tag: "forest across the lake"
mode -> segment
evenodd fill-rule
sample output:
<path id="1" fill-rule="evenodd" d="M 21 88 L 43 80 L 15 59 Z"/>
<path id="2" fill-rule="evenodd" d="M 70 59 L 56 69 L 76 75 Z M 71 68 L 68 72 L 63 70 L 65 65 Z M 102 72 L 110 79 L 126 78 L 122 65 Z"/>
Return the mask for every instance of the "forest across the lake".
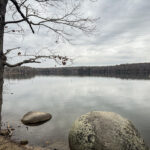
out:
<path id="1" fill-rule="evenodd" d="M 135 63 L 133 64 L 124 64 L 112 66 L 89 66 L 71 67 L 64 67 L 46 68 L 35 68 L 23 66 L 24 67 L 7 68 L 6 66 L 5 71 L 5 77 L 8 78 L 22 78 L 20 77 L 27 78 L 31 78 L 37 76 L 43 75 L 47 76 L 51 75 L 76 76 L 96 76 L 115 77 L 131 79 L 149 79 L 150 75 L 150 63 Z"/>

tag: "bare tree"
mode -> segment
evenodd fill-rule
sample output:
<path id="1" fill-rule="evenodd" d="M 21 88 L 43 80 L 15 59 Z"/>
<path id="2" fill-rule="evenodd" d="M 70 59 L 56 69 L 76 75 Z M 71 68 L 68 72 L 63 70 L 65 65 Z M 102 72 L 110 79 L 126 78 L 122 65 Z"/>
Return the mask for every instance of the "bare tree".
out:
<path id="1" fill-rule="evenodd" d="M 28 27 L 34 35 L 42 27 L 42 31 L 46 29 L 56 34 L 60 38 L 64 39 L 68 41 L 71 39 L 72 34 L 71 30 L 75 30 L 82 31 L 86 33 L 91 33 L 95 28 L 94 24 L 95 20 L 85 16 L 85 14 L 82 14 L 80 10 L 80 5 L 85 0 L 74 0 L 76 1 L 70 0 L 0 0 L 0 92 L 0 101 L 2 101 L 3 74 L 5 66 L 12 67 L 20 66 L 24 64 L 31 63 L 40 63 L 42 58 L 48 59 L 52 59 L 58 62 L 58 61 L 65 65 L 69 58 L 65 56 L 55 55 L 56 54 L 47 55 L 35 54 L 25 55 L 18 51 L 18 56 L 26 56 L 26 60 L 24 57 L 22 61 L 15 64 L 9 64 L 7 56 L 12 54 L 10 53 L 15 50 L 17 50 L 13 48 L 8 50 L 3 49 L 4 38 L 4 34 L 11 33 L 22 33 Z M 9 16 L 7 20 L 6 16 Z M 15 28 L 14 25 L 18 25 Z"/>
<path id="2" fill-rule="evenodd" d="M 13 33 L 23 31 L 25 27 L 24 27 L 23 23 L 26 23 L 31 30 L 33 34 L 37 31 L 37 28 L 45 28 L 53 32 L 59 37 L 69 41 L 71 36 L 70 30 L 78 30 L 82 31 L 86 33 L 91 33 L 95 28 L 94 24 L 95 20 L 84 16 L 81 12 L 80 14 L 80 9 L 81 1 L 79 0 L 73 2 L 72 0 L 18 0 L 0 0 L 0 69 L 2 74 L 4 67 L 4 66 L 13 67 L 20 66 L 27 63 L 40 63 L 40 59 L 43 58 L 49 59 L 53 59 L 56 61 L 61 61 L 64 66 L 69 59 L 66 57 L 61 56 L 52 54 L 53 55 L 28 55 L 28 59 L 22 60 L 21 62 L 14 64 L 9 64 L 7 61 L 7 55 L 13 51 L 15 49 L 8 50 L 4 53 L 3 46 L 3 41 L 4 33 Z M 5 17 L 7 13 L 11 13 L 12 19 L 11 21 L 6 21 Z M 13 24 L 17 24 L 20 29 L 21 30 L 13 29 L 9 26 Z M 49 13 L 49 10 L 56 12 L 55 14 Z M 44 12 L 41 10 L 46 10 L 47 12 L 42 13 Z M 22 53 L 18 53 L 19 56 Z"/>

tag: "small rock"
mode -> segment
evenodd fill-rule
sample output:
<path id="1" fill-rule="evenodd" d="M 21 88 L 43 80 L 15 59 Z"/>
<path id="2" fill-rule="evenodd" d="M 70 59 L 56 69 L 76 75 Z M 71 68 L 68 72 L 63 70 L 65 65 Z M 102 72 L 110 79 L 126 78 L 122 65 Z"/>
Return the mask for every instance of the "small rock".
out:
<path id="1" fill-rule="evenodd" d="M 13 131 L 16 129 L 12 128 L 10 129 Z"/>
<path id="2" fill-rule="evenodd" d="M 49 145 L 51 143 L 48 141 L 46 141 L 45 144 Z"/>
<path id="3" fill-rule="evenodd" d="M 9 130 L 7 129 L 1 129 L 0 134 L 0 135 L 5 136 L 9 136 Z"/>
<path id="4" fill-rule="evenodd" d="M 28 113 L 24 115 L 21 121 L 26 125 L 38 125 L 44 123 L 52 118 L 51 114 L 43 112 L 28 112 Z"/>
<path id="5" fill-rule="evenodd" d="M 27 145 L 28 143 L 28 141 L 27 140 L 24 140 L 20 141 L 20 144 L 23 145 Z"/>

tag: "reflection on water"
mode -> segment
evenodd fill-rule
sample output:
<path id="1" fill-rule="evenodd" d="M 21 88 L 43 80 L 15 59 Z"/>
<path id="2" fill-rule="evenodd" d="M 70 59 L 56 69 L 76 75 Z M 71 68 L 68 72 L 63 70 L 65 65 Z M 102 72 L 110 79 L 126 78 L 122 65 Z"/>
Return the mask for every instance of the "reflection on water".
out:
<path id="1" fill-rule="evenodd" d="M 34 79 L 24 80 L 11 80 L 5 79 L 5 85 L 9 85 L 9 94 L 4 94 L 3 106 L 2 111 L 2 122 L 8 122 L 16 129 L 12 138 L 16 140 L 23 139 L 28 139 L 31 145 L 37 144 L 42 145 L 48 140 L 51 144 L 56 142 L 63 142 L 67 143 L 67 138 L 69 129 L 75 119 L 81 115 L 90 111 L 98 110 L 103 111 L 111 111 L 116 112 L 127 118 L 131 120 L 139 130 L 146 142 L 150 145 L 150 101 L 149 97 L 150 85 L 150 80 L 124 80 L 112 78 L 92 77 L 56 77 L 52 76 L 50 77 L 35 77 Z M 40 126 L 36 127 L 31 127 L 27 128 L 22 124 L 21 124 L 20 120 L 25 113 L 29 111 L 35 111 L 33 110 L 48 112 L 52 114 L 53 118 L 48 122 Z"/>
<path id="2" fill-rule="evenodd" d="M 134 74 L 136 73 L 132 74 L 116 74 L 118 73 L 112 74 L 89 74 L 85 72 L 79 73 L 73 73 L 63 72 L 63 69 L 62 72 L 51 73 L 43 72 L 33 73 L 35 72 L 22 74 L 17 73 L 19 74 L 14 73 L 14 74 L 12 73 L 8 74 L 10 73 L 5 73 L 4 77 L 6 78 L 4 79 L 15 79 L 19 80 L 26 79 L 31 79 L 33 78 L 43 76 L 41 77 L 52 76 L 65 76 L 80 77 L 78 76 L 83 77 L 110 77 L 124 79 L 134 79 L 134 80 L 136 79 L 141 80 L 139 79 L 144 80 L 150 80 L 150 75 L 148 74 Z"/>

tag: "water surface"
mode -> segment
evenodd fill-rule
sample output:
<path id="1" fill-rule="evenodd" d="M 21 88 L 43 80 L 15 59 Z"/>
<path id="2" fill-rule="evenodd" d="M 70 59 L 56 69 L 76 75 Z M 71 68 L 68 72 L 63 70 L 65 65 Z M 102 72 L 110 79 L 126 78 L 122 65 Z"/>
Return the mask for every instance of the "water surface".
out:
<path id="1" fill-rule="evenodd" d="M 14 140 L 22 140 L 27 139 L 31 145 L 38 145 L 42 146 L 46 145 L 47 141 L 51 144 L 58 142 L 67 144 L 68 133 L 71 126 L 75 119 L 81 115 L 91 111 L 112 111 L 118 113 L 132 121 L 136 127 L 137 127 L 145 141 L 150 145 L 150 80 L 125 80 L 112 78 L 96 77 L 58 77 L 52 76 L 48 77 L 44 77 L 36 77 L 32 79 L 13 80 L 5 79 L 4 94 L 2 110 L 2 121 L 3 123 L 12 125 L 15 129 L 12 138 Z M 51 113 L 53 117 L 50 121 L 40 126 L 34 127 L 27 127 L 20 122 L 20 120 L 25 113 L 30 111 L 42 111 Z"/>

